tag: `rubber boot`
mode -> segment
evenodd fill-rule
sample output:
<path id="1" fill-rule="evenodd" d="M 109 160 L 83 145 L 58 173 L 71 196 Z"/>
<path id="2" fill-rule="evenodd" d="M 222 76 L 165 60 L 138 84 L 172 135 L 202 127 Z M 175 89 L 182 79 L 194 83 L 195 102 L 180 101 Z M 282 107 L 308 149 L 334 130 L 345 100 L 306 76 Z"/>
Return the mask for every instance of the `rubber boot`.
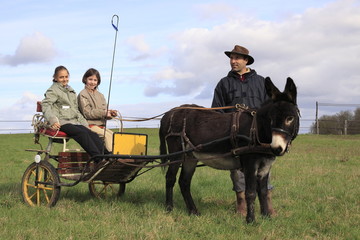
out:
<path id="1" fill-rule="evenodd" d="M 270 189 L 268 192 L 267 199 L 268 207 L 270 216 L 275 216 L 276 214 L 276 212 L 272 205 L 272 192 Z"/>
<path id="2" fill-rule="evenodd" d="M 243 191 L 241 192 L 236 192 L 236 213 L 243 215 L 241 216 L 245 216 L 247 215 L 246 206 L 245 192 Z"/>

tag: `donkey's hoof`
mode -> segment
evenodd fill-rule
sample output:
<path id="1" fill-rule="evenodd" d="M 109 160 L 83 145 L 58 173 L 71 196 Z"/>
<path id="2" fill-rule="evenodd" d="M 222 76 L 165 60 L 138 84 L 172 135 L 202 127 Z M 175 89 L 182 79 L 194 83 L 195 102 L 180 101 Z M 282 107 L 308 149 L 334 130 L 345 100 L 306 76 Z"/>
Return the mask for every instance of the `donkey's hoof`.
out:
<path id="1" fill-rule="evenodd" d="M 189 213 L 189 215 L 201 216 L 201 213 L 196 210 L 190 210 Z"/>
<path id="2" fill-rule="evenodd" d="M 173 208 L 173 206 L 169 205 L 167 205 L 166 208 L 166 212 L 168 212 L 168 213 L 172 212 Z"/>
<path id="3" fill-rule="evenodd" d="M 255 222 L 255 218 L 253 217 L 246 217 L 246 222 L 247 224 L 251 224 Z"/>

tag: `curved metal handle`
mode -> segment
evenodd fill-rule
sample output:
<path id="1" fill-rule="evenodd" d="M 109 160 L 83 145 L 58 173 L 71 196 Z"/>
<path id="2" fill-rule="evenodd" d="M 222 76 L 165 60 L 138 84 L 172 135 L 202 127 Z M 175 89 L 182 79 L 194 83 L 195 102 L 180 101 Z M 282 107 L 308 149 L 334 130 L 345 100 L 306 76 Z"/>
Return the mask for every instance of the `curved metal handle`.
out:
<path id="1" fill-rule="evenodd" d="M 116 31 L 118 31 L 118 27 L 119 19 L 118 15 L 113 15 L 111 22 L 113 27 Z M 116 26 L 114 23 L 114 18 L 116 18 Z"/>

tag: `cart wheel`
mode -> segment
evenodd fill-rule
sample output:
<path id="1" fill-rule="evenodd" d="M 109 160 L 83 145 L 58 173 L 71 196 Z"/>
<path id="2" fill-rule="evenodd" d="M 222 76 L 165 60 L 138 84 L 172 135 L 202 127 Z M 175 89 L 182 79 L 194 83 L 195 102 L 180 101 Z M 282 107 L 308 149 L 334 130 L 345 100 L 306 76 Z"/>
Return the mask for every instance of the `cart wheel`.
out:
<path id="1" fill-rule="evenodd" d="M 54 206 L 57 202 L 59 198 L 61 189 L 59 185 L 60 181 L 59 176 L 55 169 L 49 162 L 45 161 L 41 161 L 40 163 L 33 163 L 26 169 L 22 178 L 22 195 L 25 202 L 31 206 L 45 206 L 50 207 Z"/>
<path id="2" fill-rule="evenodd" d="M 125 183 L 120 183 L 120 184 L 105 182 L 97 180 L 96 180 L 89 182 L 89 190 L 92 196 L 99 199 L 105 199 L 110 198 L 116 196 L 120 196 L 124 194 L 125 188 Z"/>

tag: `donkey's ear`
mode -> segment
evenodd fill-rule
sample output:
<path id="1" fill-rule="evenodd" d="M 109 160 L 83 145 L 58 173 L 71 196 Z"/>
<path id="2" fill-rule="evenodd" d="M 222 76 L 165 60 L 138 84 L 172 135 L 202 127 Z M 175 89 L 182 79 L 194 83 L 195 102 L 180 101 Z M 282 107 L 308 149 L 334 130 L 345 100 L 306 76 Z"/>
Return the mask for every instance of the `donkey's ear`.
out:
<path id="1" fill-rule="evenodd" d="M 276 86 L 274 85 L 269 77 L 266 77 L 265 80 L 265 86 L 267 94 L 272 100 L 275 100 L 277 95 L 281 94 L 280 93 L 280 92 Z"/>
<path id="2" fill-rule="evenodd" d="M 297 104 L 297 88 L 293 80 L 289 77 L 288 76 L 286 85 L 284 91 L 284 92 L 295 105 Z"/>

